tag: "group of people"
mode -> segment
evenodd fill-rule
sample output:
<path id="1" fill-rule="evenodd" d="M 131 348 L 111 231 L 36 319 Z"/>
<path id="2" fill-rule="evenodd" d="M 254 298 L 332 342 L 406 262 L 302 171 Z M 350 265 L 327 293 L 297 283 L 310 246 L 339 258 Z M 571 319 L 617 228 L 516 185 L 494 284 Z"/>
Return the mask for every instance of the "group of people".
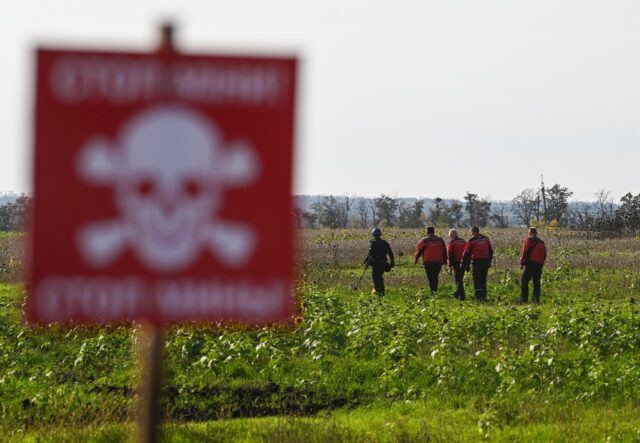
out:
<path id="1" fill-rule="evenodd" d="M 470 271 L 472 275 L 476 301 L 484 302 L 487 300 L 487 275 L 493 260 L 494 252 L 489 238 L 480 233 L 480 229 L 475 226 L 470 229 L 471 236 L 468 241 L 460 237 L 456 229 L 449 230 L 449 245 L 440 237 L 436 236 L 434 227 L 427 227 L 427 235 L 418 242 L 414 256 L 414 264 L 418 263 L 421 257 L 431 294 L 437 292 L 441 270 L 446 264 L 454 276 L 456 288 L 454 298 L 461 300 L 465 300 L 464 273 Z M 522 269 L 520 303 L 527 303 L 529 296 L 529 284 L 533 279 L 533 303 L 540 303 L 541 283 L 542 270 L 547 256 L 545 242 L 540 239 L 536 228 L 531 226 L 521 248 L 520 265 Z M 373 237 L 365 263 L 372 268 L 373 292 L 381 296 L 385 294 L 384 272 L 389 272 L 395 265 L 395 258 L 389 243 L 382 238 L 382 232 L 378 227 L 372 230 Z"/>

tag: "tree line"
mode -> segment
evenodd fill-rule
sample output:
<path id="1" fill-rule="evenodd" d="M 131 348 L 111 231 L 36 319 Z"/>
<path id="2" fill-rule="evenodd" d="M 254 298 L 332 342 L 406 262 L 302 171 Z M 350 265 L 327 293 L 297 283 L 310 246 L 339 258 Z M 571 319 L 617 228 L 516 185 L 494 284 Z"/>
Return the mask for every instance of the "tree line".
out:
<path id="1" fill-rule="evenodd" d="M 569 199 L 574 193 L 558 183 L 546 188 L 543 183 L 539 189 L 526 189 L 517 194 L 510 202 L 495 202 L 468 191 L 461 200 L 436 197 L 430 207 L 425 210 L 425 198 L 412 201 L 383 194 L 375 198 L 323 196 L 306 208 L 296 208 L 294 215 L 298 227 L 315 228 L 368 228 L 376 226 L 410 228 L 418 228 L 430 225 L 445 227 L 457 227 L 470 225 L 503 227 L 516 226 L 566 226 L 578 229 L 616 232 L 640 229 L 640 196 L 629 193 L 622 197 L 619 203 L 615 203 L 609 191 L 601 190 L 595 194 L 595 201 L 587 203 L 570 203 Z"/>
<path id="2" fill-rule="evenodd" d="M 444 227 L 455 227 L 475 225 L 482 227 L 491 226 L 499 227 L 536 225 L 567 226 L 581 230 L 609 233 L 620 233 L 640 230 L 640 194 L 627 193 L 616 204 L 609 191 L 601 190 L 596 193 L 594 202 L 570 204 L 568 200 L 574 193 L 556 183 L 548 189 L 542 185 L 538 190 L 524 189 L 509 202 L 493 202 L 468 191 L 462 200 L 435 198 L 431 206 L 425 210 L 425 199 L 402 199 L 384 194 L 375 198 L 325 196 L 311 204 L 309 209 L 297 208 L 293 211 L 297 227 L 318 228 L 368 228 L 376 226 L 410 228 L 420 228 L 429 225 Z M 25 229 L 26 214 L 31 210 L 32 198 L 22 193 L 10 201 L 0 205 L 0 231 L 17 231 Z"/>

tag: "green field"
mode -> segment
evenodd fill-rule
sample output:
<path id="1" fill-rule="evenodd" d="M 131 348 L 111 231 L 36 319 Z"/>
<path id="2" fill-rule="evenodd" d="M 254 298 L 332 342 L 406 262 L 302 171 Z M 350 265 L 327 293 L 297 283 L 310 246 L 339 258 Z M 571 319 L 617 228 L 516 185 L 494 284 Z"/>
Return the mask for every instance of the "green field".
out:
<path id="1" fill-rule="evenodd" d="M 421 232 L 391 229 L 386 237 L 398 255 L 396 268 L 387 276 L 388 294 L 382 301 L 371 295 L 369 279 L 355 292 L 348 287 L 357 279 L 367 247 L 367 231 L 302 231 L 298 291 L 302 306 L 300 325 L 270 329 L 227 328 L 188 326 L 173 328 L 167 333 L 163 399 L 164 433 L 168 441 L 515 441 L 640 441 L 640 238 L 600 239 L 558 229 L 540 233 L 549 246 L 550 260 L 544 274 L 541 306 L 515 306 L 520 288 L 517 262 L 522 230 L 489 230 L 498 256 L 489 278 L 489 302 L 485 305 L 454 300 L 452 276 L 441 275 L 442 287 L 435 298 L 427 294 L 423 268 L 413 265 L 411 251 Z M 140 369 L 134 357 L 136 334 L 129 328 L 36 329 L 24 324 L 21 317 L 22 295 L 19 236 L 1 236 L 0 255 L 5 262 L 0 281 L 0 440 L 25 441 L 130 440 L 135 434 L 136 385 Z"/>

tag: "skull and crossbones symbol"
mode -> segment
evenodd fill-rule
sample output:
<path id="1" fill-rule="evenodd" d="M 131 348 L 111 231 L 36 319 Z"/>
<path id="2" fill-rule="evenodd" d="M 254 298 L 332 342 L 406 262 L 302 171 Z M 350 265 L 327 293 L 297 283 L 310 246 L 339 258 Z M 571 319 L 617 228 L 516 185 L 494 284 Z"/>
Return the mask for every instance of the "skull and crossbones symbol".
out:
<path id="1" fill-rule="evenodd" d="M 222 263 L 231 267 L 243 265 L 251 256 L 255 248 L 256 234 L 252 228 L 241 223 L 221 220 L 216 214 L 223 206 L 224 188 L 250 185 L 259 175 L 259 160 L 250 143 L 240 140 L 225 143 L 220 132 L 212 121 L 190 108 L 179 105 L 159 105 L 142 111 L 135 115 L 123 126 L 114 144 L 104 137 L 91 138 L 83 147 L 77 159 L 77 171 L 84 180 L 92 184 L 112 187 L 115 205 L 121 214 L 118 219 L 91 223 L 80 228 L 77 239 L 81 254 L 95 267 L 107 266 L 118 258 L 129 247 L 144 265 L 155 271 L 178 271 L 190 266 L 206 248 Z"/>

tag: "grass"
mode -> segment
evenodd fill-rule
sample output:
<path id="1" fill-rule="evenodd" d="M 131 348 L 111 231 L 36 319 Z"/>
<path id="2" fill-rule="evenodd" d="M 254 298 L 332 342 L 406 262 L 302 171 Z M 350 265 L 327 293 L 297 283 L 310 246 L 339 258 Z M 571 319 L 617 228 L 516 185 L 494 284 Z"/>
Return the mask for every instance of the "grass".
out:
<path id="1" fill-rule="evenodd" d="M 366 236 L 351 231 L 305 232 L 299 291 L 304 322 L 296 327 L 251 329 L 184 326 L 167 330 L 163 402 L 167 441 L 478 441 L 629 441 L 640 441 L 639 409 L 640 405 L 640 323 L 636 301 L 640 302 L 640 268 L 635 266 L 638 238 L 605 246 L 600 239 L 571 243 L 572 233 L 550 240 L 557 253 L 544 273 L 542 306 L 516 306 L 520 274 L 511 231 L 492 232 L 500 256 L 490 275 L 489 304 L 454 301 L 452 278 L 443 274 L 441 291 L 433 298 L 426 292 L 424 272 L 405 252 L 391 274 L 387 274 L 388 296 L 381 300 L 371 296 L 368 277 L 358 292 L 348 289 L 361 272 L 356 261 L 335 253 L 351 242 L 366 250 Z M 22 284 L 3 283 L 0 292 L 0 439 L 19 441 L 122 441 L 133 438 L 139 367 L 132 358 L 138 335 L 126 328 L 35 329 L 21 322 Z M 413 231 L 391 231 L 392 246 L 407 249 L 419 235 Z M 576 256 L 590 261 L 588 265 L 576 265 Z M 596 257 L 605 256 L 602 267 Z"/>
<path id="2" fill-rule="evenodd" d="M 313 417 L 268 417 L 167 424 L 162 431 L 165 442 L 211 441 L 216 442 L 331 442 L 337 441 L 366 442 L 430 441 L 439 442 L 478 441 L 563 442 L 606 441 L 637 441 L 640 437 L 640 419 L 637 408 L 627 407 L 612 408 L 608 405 L 596 405 L 558 408 L 534 403 L 524 404 L 520 416 L 507 422 L 500 422 L 499 412 L 482 412 L 472 403 L 466 407 L 443 406 L 442 402 L 417 401 L 374 404 L 366 407 L 323 413 Z M 136 432 L 132 424 L 111 424 L 70 430 L 40 428 L 14 436 L 10 441 L 34 441 L 74 442 L 79 440 L 112 442 L 117 441 L 131 441 Z"/>

